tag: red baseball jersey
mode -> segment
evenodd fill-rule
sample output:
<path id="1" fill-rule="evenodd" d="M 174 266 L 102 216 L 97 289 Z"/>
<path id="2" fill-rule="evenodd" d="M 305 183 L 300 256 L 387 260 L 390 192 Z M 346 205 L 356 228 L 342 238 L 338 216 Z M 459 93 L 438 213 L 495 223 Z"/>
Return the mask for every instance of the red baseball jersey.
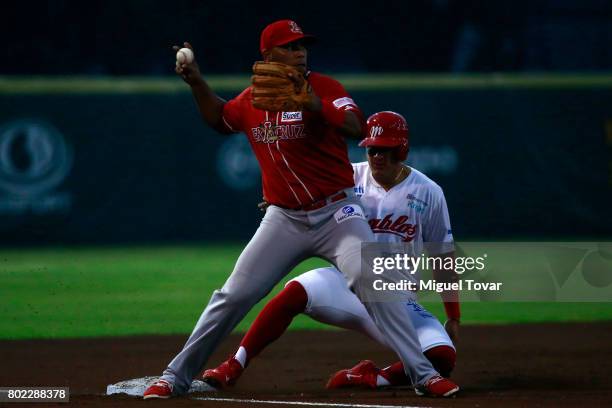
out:
<path id="1" fill-rule="evenodd" d="M 349 161 L 345 139 L 338 129 L 328 124 L 321 114 L 307 111 L 287 112 L 270 112 L 253 108 L 251 100 L 251 86 L 238 96 L 225 104 L 223 112 L 223 122 L 228 132 L 244 132 L 247 136 L 261 168 L 264 199 L 270 203 L 287 208 L 298 208 L 324 198 L 354 185 L 352 165 Z M 314 91 L 322 100 L 332 104 L 335 109 L 354 111 L 363 122 L 363 114 L 340 83 L 332 78 L 321 74 L 310 72 L 307 77 Z"/>

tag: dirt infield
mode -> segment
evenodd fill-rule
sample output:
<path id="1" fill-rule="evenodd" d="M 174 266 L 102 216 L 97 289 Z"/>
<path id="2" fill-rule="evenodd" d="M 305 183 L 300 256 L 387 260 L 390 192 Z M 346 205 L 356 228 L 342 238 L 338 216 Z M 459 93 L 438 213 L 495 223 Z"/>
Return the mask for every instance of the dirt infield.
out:
<path id="1" fill-rule="evenodd" d="M 612 322 L 591 324 L 558 324 L 463 327 L 459 344 L 458 365 L 452 377 L 462 386 L 462 392 L 456 399 L 446 400 L 416 397 L 411 389 L 374 391 L 358 390 L 328 392 L 323 387 L 330 373 L 349 366 L 364 358 L 371 358 L 380 365 L 393 361 L 392 355 L 364 337 L 347 332 L 297 331 L 288 333 L 253 362 L 237 386 L 230 391 L 199 395 L 225 398 L 336 403 L 444 407 L 534 406 L 547 407 L 591 407 L 612 406 Z M 0 348 L 0 386 L 70 386 L 72 406 L 132 406 L 136 405 L 222 407 L 273 407 L 286 406 L 255 403 L 201 401 L 185 398 L 174 399 L 170 402 L 156 401 L 152 402 L 124 396 L 104 396 L 107 385 L 126 379 L 158 374 L 186 340 L 185 336 L 143 336 L 139 337 L 61 340 L 0 341 Z M 222 361 L 237 345 L 239 337 L 234 335 L 228 339 L 210 361 L 209 366 Z"/>

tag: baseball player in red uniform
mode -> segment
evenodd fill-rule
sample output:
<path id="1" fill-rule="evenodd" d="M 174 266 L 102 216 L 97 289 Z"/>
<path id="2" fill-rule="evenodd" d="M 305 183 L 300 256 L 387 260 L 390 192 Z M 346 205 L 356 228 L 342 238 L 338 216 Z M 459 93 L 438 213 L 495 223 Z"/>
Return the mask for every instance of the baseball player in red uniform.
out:
<path id="1" fill-rule="evenodd" d="M 442 189 L 424 174 L 403 164 L 408 150 L 408 129 L 405 119 L 399 114 L 386 111 L 372 115 L 367 122 L 368 137 L 360 145 L 368 147 L 368 162 L 353 164 L 356 188 L 377 241 L 392 243 L 411 243 L 412 256 L 421 255 L 424 244 L 431 242 L 445 252 L 428 255 L 452 256 L 453 240 L 448 212 Z M 269 344 L 282 334 L 296 315 L 303 313 L 321 322 L 363 333 L 386 347 L 388 343 L 367 312 L 364 306 L 350 290 L 340 272 L 331 267 L 309 271 L 288 282 L 284 289 L 265 306 L 243 339 L 235 355 L 216 368 L 204 371 L 203 380 L 217 388 L 224 388 L 235 383 L 249 362 Z M 451 339 L 458 336 L 460 312 L 457 292 L 453 291 L 443 295 L 447 317 L 446 330 L 437 319 L 415 301 L 407 302 L 408 315 L 416 330 L 422 351 L 439 373 L 448 378 L 455 365 L 455 347 Z M 351 369 L 340 370 L 332 376 L 326 387 L 331 388 L 358 386 L 372 388 L 410 384 L 400 361 L 380 370 L 372 361 L 364 360 Z M 436 279 L 440 281 L 455 275 L 450 271 L 434 271 Z M 457 386 L 442 394 L 449 397 L 459 390 Z"/>
<path id="2" fill-rule="evenodd" d="M 214 93 L 202 77 L 196 62 L 177 65 L 176 71 L 190 87 L 204 121 L 222 134 L 245 133 L 261 168 L 264 198 L 270 205 L 256 232 L 239 257 L 233 271 L 221 289 L 215 291 L 183 348 L 164 370 L 162 377 L 145 391 L 143 398 L 166 398 L 187 393 L 193 379 L 200 371 L 218 345 L 242 319 L 249 310 L 301 261 L 314 256 L 329 260 L 342 274 L 360 299 L 366 296 L 361 285 L 361 243 L 375 241 L 359 200 L 354 191 L 353 169 L 348 159 L 345 137 L 362 138 L 362 112 L 339 82 L 327 76 L 308 70 L 306 46 L 313 38 L 305 34 L 293 20 L 281 20 L 267 26 L 261 34 L 260 49 L 265 61 L 290 65 L 303 73 L 309 84 L 309 98 L 300 111 L 280 112 L 257 109 L 253 106 L 252 85 L 231 101 L 225 101 Z M 399 302 L 371 302 L 364 305 L 392 349 L 397 353 L 412 383 L 433 394 L 443 394 L 455 385 L 446 384 L 423 354 L 414 328 L 404 305 Z"/>

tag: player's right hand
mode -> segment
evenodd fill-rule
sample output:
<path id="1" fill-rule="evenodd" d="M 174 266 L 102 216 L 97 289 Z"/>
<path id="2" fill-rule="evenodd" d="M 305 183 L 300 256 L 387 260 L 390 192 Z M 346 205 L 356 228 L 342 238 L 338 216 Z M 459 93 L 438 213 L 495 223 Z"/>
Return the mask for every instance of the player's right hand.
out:
<path id="1" fill-rule="evenodd" d="M 195 56 L 193 62 L 188 64 L 179 64 L 177 61 L 175 68 L 175 72 L 188 84 L 192 86 L 202 80 L 202 78 L 199 67 L 195 58 Z M 191 44 L 185 41 L 183 46 L 192 50 L 193 52 L 193 48 Z M 176 45 L 172 47 L 175 53 L 182 47 Z"/>

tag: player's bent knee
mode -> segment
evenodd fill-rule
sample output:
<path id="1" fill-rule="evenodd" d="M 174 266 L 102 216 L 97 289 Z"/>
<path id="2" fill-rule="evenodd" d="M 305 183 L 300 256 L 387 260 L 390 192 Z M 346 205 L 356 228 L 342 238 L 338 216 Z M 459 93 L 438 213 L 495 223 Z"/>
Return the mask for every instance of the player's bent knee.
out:
<path id="1" fill-rule="evenodd" d="M 289 282 L 282 291 L 269 302 L 269 305 L 281 305 L 289 312 L 294 315 L 304 312 L 308 303 L 308 296 L 306 291 L 302 284 L 295 280 Z"/>
<path id="2" fill-rule="evenodd" d="M 434 368 L 444 377 L 449 377 L 455 366 L 456 358 L 456 352 L 452 347 L 444 345 L 440 345 L 432 348 L 428 350 L 424 353 L 427 358 L 431 363 Z"/>

